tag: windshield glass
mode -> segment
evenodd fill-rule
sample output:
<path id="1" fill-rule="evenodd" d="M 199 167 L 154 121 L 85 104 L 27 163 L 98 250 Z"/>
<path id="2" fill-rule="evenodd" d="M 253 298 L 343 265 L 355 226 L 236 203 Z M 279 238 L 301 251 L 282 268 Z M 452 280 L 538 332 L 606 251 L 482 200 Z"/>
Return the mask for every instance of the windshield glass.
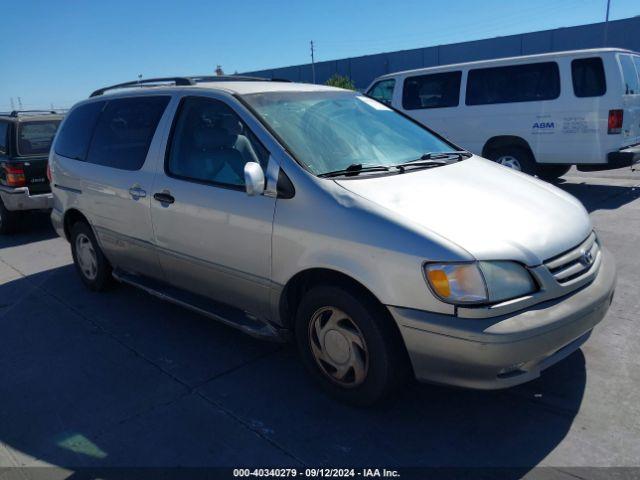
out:
<path id="1" fill-rule="evenodd" d="M 51 120 L 47 121 L 32 121 L 19 123 L 18 134 L 18 151 L 20 155 L 26 156 L 33 155 L 48 154 L 52 141 L 60 122 L 59 120 Z"/>
<path id="2" fill-rule="evenodd" d="M 367 97 L 351 92 L 326 91 L 322 92 L 271 92 L 242 96 L 248 103 L 281 138 L 299 161 L 316 175 L 342 170 L 354 164 L 365 166 L 377 165 L 392 166 L 419 159 L 426 153 L 451 152 L 454 148 L 418 125 L 380 103 Z"/>

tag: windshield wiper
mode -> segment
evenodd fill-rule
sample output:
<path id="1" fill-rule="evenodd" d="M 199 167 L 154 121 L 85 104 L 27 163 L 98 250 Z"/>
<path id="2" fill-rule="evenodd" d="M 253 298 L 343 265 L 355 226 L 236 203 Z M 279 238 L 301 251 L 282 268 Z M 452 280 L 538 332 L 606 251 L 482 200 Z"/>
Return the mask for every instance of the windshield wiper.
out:
<path id="1" fill-rule="evenodd" d="M 415 164 L 430 163 L 429 161 L 433 161 L 431 163 L 438 164 L 447 164 L 448 162 L 441 161 L 439 163 L 435 160 L 443 159 L 447 159 L 456 156 L 460 162 L 464 158 L 468 158 L 472 156 L 472 152 L 462 151 L 452 151 L 450 152 L 428 152 L 424 154 L 419 158 L 406 162 L 400 165 L 408 165 Z"/>
<path id="2" fill-rule="evenodd" d="M 377 165 L 365 166 L 360 163 L 357 164 L 352 164 L 348 166 L 344 169 L 337 170 L 317 175 L 324 178 L 330 177 L 345 176 L 354 176 L 364 172 L 389 171 L 389 167 L 382 165 Z"/>

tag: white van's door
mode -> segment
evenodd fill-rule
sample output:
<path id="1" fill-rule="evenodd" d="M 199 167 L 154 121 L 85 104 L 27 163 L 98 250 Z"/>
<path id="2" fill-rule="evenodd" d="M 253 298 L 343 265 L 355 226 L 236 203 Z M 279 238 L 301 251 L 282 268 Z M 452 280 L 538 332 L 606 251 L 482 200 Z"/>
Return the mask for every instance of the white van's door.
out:
<path id="1" fill-rule="evenodd" d="M 623 146 L 633 145 L 640 142 L 640 56 L 625 54 L 619 54 L 619 59 L 623 80 L 623 107 L 624 111 L 622 128 Z"/>

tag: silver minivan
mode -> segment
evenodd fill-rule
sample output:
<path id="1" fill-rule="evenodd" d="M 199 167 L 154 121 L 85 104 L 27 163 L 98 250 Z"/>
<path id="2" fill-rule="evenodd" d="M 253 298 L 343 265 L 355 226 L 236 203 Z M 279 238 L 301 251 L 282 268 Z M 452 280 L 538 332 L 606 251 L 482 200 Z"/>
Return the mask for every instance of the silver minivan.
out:
<path id="1" fill-rule="evenodd" d="M 404 115 L 359 93 L 329 87 L 234 77 L 181 77 L 128 83 L 99 90 L 70 110 L 57 135 L 49 157 L 54 201 L 52 220 L 59 234 L 69 240 L 79 277 L 92 290 L 106 289 L 114 278 L 265 339 L 295 339 L 304 365 L 326 390 L 345 401 L 365 406 L 385 398 L 411 375 L 422 381 L 485 389 L 507 388 L 538 377 L 541 371 L 577 350 L 605 314 L 612 300 L 616 275 L 613 257 L 602 245 L 581 202 L 552 185 L 470 154 Z"/>

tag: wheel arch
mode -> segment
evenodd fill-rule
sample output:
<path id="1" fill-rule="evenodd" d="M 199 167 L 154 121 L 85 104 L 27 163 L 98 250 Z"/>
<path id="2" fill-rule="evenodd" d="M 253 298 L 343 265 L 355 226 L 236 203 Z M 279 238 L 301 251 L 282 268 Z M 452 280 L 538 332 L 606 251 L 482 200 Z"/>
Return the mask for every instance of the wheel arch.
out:
<path id="1" fill-rule="evenodd" d="M 512 147 L 520 148 L 526 150 L 531 157 L 531 158 L 535 163 L 535 157 L 529 143 L 521 137 L 513 135 L 502 135 L 498 136 L 494 136 L 487 140 L 482 150 L 482 156 L 485 158 L 491 158 L 491 155 L 496 151 L 500 149 Z"/>
<path id="2" fill-rule="evenodd" d="M 285 328 L 292 329 L 295 322 L 295 317 L 298 306 L 304 294 L 316 286 L 321 285 L 328 285 L 339 286 L 365 296 L 386 310 L 383 303 L 366 287 L 360 282 L 347 274 L 328 268 L 309 268 L 295 274 L 293 277 L 288 280 L 281 292 L 278 301 L 279 316 L 282 324 Z"/>
<path id="3" fill-rule="evenodd" d="M 64 213 L 63 222 L 63 228 L 66 240 L 70 241 L 71 229 L 75 223 L 80 222 L 85 222 L 93 231 L 93 228 L 85 215 L 79 210 L 74 208 L 70 208 Z"/>

